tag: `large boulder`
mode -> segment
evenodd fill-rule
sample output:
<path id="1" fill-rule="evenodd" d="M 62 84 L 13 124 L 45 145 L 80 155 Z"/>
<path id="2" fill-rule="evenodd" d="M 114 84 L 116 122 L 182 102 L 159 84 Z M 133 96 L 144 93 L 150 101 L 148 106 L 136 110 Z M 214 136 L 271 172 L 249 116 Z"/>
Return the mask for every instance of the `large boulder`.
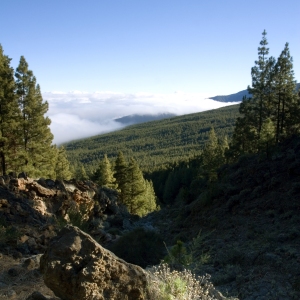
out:
<path id="1" fill-rule="evenodd" d="M 70 226 L 66 226 L 60 231 L 58 235 L 51 240 L 45 254 L 41 257 L 40 266 L 44 279 L 46 285 L 59 297 L 64 300 L 104 300 L 108 299 L 121 300 L 136 300 L 149 299 L 147 292 L 147 274 L 142 268 L 128 263 L 119 258 L 112 253 L 101 246 L 87 234 L 76 227 Z"/>

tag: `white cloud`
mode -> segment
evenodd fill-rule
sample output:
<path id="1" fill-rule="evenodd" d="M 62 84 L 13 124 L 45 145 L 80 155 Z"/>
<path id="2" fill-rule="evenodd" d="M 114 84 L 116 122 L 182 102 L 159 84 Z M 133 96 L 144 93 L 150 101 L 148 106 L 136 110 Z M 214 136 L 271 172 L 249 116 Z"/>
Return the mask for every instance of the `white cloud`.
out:
<path id="1" fill-rule="evenodd" d="M 51 126 L 51 130 L 54 135 L 54 143 L 59 144 L 76 139 L 82 138 L 99 134 L 115 130 L 122 128 L 121 124 L 112 120 L 107 122 L 99 123 L 91 121 L 87 119 L 82 119 L 76 115 L 69 114 L 63 113 L 59 113 L 50 117 L 52 122 Z"/>
<path id="2" fill-rule="evenodd" d="M 198 94 L 190 94 L 178 91 L 171 94 L 161 94 L 139 93 L 133 94 L 117 93 L 108 91 L 91 93 L 76 91 L 65 93 L 56 91 L 43 93 L 43 98 L 49 102 L 49 110 L 48 115 L 52 121 L 51 130 L 54 135 L 54 142 L 58 144 L 75 139 L 86 137 L 114 130 L 120 129 L 121 125 L 113 120 L 119 117 L 135 114 L 150 114 L 171 113 L 180 115 L 208 110 L 225 106 L 232 103 L 223 103 L 207 99 L 210 95 Z"/>

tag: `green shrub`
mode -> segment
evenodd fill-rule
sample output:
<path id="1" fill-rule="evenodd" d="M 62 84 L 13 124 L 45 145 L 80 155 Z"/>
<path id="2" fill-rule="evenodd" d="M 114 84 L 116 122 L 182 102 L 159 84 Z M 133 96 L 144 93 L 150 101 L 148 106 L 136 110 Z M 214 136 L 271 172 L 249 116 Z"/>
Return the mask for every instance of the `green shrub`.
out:
<path id="1" fill-rule="evenodd" d="M 89 227 L 89 223 L 87 219 L 88 208 L 84 205 L 82 205 L 78 208 L 70 208 L 67 213 L 68 215 L 68 220 L 63 217 L 58 217 L 57 220 L 57 225 L 60 231 L 65 225 L 70 224 L 77 227 L 83 231 L 88 232 Z"/>
<path id="2" fill-rule="evenodd" d="M 70 209 L 68 212 L 69 218 L 72 225 L 77 227 L 81 229 L 82 231 L 87 232 L 88 230 L 89 225 L 87 220 L 84 217 L 86 213 L 86 212 L 85 208 L 80 208 L 80 210 Z"/>
<path id="3" fill-rule="evenodd" d="M 212 299 L 209 293 L 213 285 L 208 281 L 209 277 L 207 276 L 197 277 L 191 273 L 191 271 L 185 269 L 182 271 L 172 271 L 167 264 L 163 264 L 147 270 L 151 274 L 149 288 L 150 300 L 196 300 L 201 299 L 205 300 Z"/>
<path id="4" fill-rule="evenodd" d="M 142 228 L 138 228 L 134 230 L 125 234 L 116 241 L 109 249 L 121 258 L 130 263 L 138 265 L 144 268 L 150 265 L 154 265 L 158 264 L 165 254 L 165 247 L 162 239 L 160 235 L 154 231 L 146 230 Z"/>
<path id="5" fill-rule="evenodd" d="M 192 259 L 191 255 L 187 253 L 187 250 L 184 244 L 181 240 L 178 240 L 174 246 L 170 249 L 170 252 L 168 249 L 168 255 L 164 258 L 164 262 L 172 266 L 176 266 L 175 267 L 179 265 L 183 266 L 187 266 L 191 263 L 191 259 Z"/>

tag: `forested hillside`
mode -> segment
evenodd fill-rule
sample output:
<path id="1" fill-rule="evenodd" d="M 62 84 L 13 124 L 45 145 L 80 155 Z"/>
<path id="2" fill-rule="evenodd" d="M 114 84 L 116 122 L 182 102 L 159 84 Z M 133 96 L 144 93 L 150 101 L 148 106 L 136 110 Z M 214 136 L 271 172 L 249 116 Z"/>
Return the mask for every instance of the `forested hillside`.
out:
<path id="1" fill-rule="evenodd" d="M 214 127 L 216 134 L 221 138 L 227 136 L 231 136 L 238 113 L 238 105 L 234 105 L 218 109 L 156 121 L 130 126 L 122 130 L 81 140 L 76 141 L 65 144 L 68 157 L 72 164 L 84 164 L 86 168 L 91 169 L 96 167 L 98 160 L 102 159 L 105 153 L 110 158 L 117 156 L 118 151 L 122 151 L 126 157 L 135 157 L 143 170 L 150 170 L 156 169 L 165 164 L 186 160 L 199 154 L 204 144 L 208 139 L 210 129 Z"/>

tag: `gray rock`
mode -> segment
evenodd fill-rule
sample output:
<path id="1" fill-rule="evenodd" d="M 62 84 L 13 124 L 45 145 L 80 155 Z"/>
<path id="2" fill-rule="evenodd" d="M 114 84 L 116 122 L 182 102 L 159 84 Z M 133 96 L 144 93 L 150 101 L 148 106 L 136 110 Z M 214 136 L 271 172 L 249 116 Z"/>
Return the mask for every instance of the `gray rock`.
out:
<path id="1" fill-rule="evenodd" d="M 70 226 L 66 226 L 60 231 L 58 235 L 51 240 L 45 253 L 41 258 L 40 267 L 46 285 L 59 297 L 65 300 L 104 300 L 108 299 L 121 300 L 137 300 L 148 299 L 147 288 L 147 274 L 142 268 L 128 263 L 119 258 L 112 253 L 101 246 L 87 234 L 83 232 L 76 227 Z"/>

